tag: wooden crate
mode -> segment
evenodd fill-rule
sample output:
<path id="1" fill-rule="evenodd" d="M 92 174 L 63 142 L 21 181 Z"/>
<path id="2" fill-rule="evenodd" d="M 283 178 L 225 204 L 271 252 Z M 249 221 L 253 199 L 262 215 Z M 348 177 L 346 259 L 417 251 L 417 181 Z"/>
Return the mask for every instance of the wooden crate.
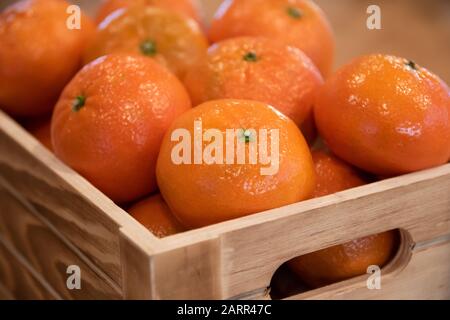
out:
<path id="1" fill-rule="evenodd" d="M 278 267 L 293 257 L 372 234 L 398 228 L 402 231 L 402 245 L 396 257 L 382 272 L 382 290 L 369 290 L 366 285 L 367 275 L 297 295 L 291 299 L 337 298 L 342 299 L 375 299 L 450 298 L 450 164 L 440 167 L 379 182 L 325 197 L 308 201 L 164 238 L 158 239 L 84 179 L 57 159 L 29 134 L 5 114 L 0 112 L 0 297 L 60 299 L 270 299 L 269 286 L 272 276 Z M 71 264 L 81 267 L 81 290 L 69 290 L 66 285 L 67 269 Z"/>

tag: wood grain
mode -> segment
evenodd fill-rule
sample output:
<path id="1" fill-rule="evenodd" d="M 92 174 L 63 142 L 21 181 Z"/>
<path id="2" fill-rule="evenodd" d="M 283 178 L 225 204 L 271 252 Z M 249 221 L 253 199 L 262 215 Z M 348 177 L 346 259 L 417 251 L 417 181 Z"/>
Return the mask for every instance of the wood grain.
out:
<path id="1" fill-rule="evenodd" d="M 59 299 L 59 296 L 48 290 L 48 286 L 42 284 L 29 269 L 26 268 L 4 245 L 2 241 L 0 241 L 0 286 L 7 299 L 32 300 L 52 300 Z"/>
<path id="2" fill-rule="evenodd" d="M 152 285 L 154 293 L 154 298 L 159 299 L 220 299 L 224 297 L 221 289 L 223 278 L 220 272 L 223 246 L 222 248 L 218 239 L 209 241 L 201 242 L 171 250 L 155 255 L 152 259 L 152 263 L 154 275 L 152 278 Z"/>
<path id="3" fill-rule="evenodd" d="M 33 211 L 18 200 L 8 191 L 0 185 L 0 236 L 27 260 L 28 264 L 46 279 L 46 280 L 58 293 L 63 299 L 121 299 L 122 295 L 120 288 L 105 274 L 85 256 L 72 247 L 65 238 L 48 226 L 37 213 Z M 77 265 L 81 270 L 81 290 L 68 290 L 66 283 L 68 276 L 66 272 L 69 265 Z"/>
<path id="4" fill-rule="evenodd" d="M 4 285 L 0 283 L 0 300 L 14 300 L 14 296 L 13 295 Z"/>
<path id="5" fill-rule="evenodd" d="M 124 299 L 133 299 L 137 300 L 154 299 L 155 297 L 152 284 L 153 284 L 153 278 L 155 275 L 152 269 L 151 260 L 151 256 L 141 244 L 143 243 L 142 239 L 137 238 L 138 235 L 127 229 L 120 229 L 121 234 L 120 238 L 123 279 L 123 293 Z"/>

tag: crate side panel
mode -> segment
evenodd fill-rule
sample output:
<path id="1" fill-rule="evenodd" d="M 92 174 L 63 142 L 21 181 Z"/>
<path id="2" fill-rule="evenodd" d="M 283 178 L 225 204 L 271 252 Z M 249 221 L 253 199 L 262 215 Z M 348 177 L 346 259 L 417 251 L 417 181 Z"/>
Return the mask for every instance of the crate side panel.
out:
<path id="1" fill-rule="evenodd" d="M 89 185 L 84 191 L 80 187 L 74 188 L 68 178 L 72 177 L 77 181 L 82 178 L 72 171 L 64 172 L 64 179 L 56 170 L 64 171 L 65 167 L 56 160 L 53 155 L 45 150 L 36 141 L 36 153 L 40 154 L 39 159 L 34 156 L 34 152 L 30 152 L 24 148 L 13 138 L 0 129 L 0 179 L 6 181 L 8 186 L 14 190 L 18 195 L 30 203 L 50 222 L 85 254 L 104 270 L 117 284 L 121 285 L 121 272 L 119 248 L 118 223 L 112 219 L 92 201 L 87 199 L 83 194 L 99 192 Z M 112 211 L 116 207 L 110 200 L 108 204 Z M 10 124 L 0 122 L 0 127 Z M 24 137 L 29 142 L 29 137 Z"/>
<path id="2" fill-rule="evenodd" d="M 130 230 L 121 228 L 120 233 L 120 238 L 123 279 L 123 293 L 124 299 L 141 300 L 154 299 L 153 284 L 153 279 L 155 275 L 152 272 L 152 265 L 151 261 L 152 257 L 139 245 L 143 242 L 136 235 L 136 233 Z"/>
<path id="3" fill-rule="evenodd" d="M 274 210 L 278 219 L 256 222 L 249 226 L 224 233 L 220 236 L 223 250 L 223 282 L 226 298 L 267 287 L 275 270 L 283 263 L 294 257 L 372 234 L 399 228 L 407 230 L 416 242 L 426 241 L 450 233 L 450 173 L 434 178 L 381 191 L 373 190 L 369 193 L 351 190 L 344 195 L 338 194 L 324 199 L 322 205 L 316 208 L 299 214 L 298 210 L 302 204 Z"/>
<path id="4" fill-rule="evenodd" d="M 122 296 L 120 288 L 102 271 L 83 254 L 70 245 L 64 237 L 56 231 L 51 229 L 36 213 L 32 212 L 7 191 L 0 186 L 0 234 L 4 240 L 11 244 L 27 261 L 58 293 L 63 299 L 120 299 Z M 81 272 L 81 289 L 69 290 L 66 283 L 70 274 L 67 274 L 67 268 L 72 265 L 79 267 Z"/>
<path id="5" fill-rule="evenodd" d="M 445 243 L 418 251 L 413 253 L 411 260 L 404 270 L 397 274 L 383 278 L 383 272 L 381 275 L 381 289 L 375 289 L 369 290 L 367 287 L 367 280 L 369 275 L 361 277 L 358 281 L 348 284 L 344 282 L 289 298 L 290 300 L 305 299 L 359 299 L 363 300 L 376 299 L 399 299 L 403 300 L 444 299 L 450 299 L 450 243 Z"/>
<path id="6" fill-rule="evenodd" d="M 219 238 L 206 241 L 161 253 L 152 257 L 152 265 L 154 273 L 152 285 L 155 299 L 224 299 L 221 283 L 221 250 Z"/>
<path id="7" fill-rule="evenodd" d="M 32 273 L 23 266 L 15 256 L 9 252 L 0 240 L 0 285 L 1 289 L 7 296 L 8 299 L 31 300 L 52 300 L 59 299 L 59 297 L 48 290 L 48 288 L 35 278 Z"/>
<path id="8" fill-rule="evenodd" d="M 0 282 L 0 300 L 14 300 L 14 297 L 12 293 Z"/>

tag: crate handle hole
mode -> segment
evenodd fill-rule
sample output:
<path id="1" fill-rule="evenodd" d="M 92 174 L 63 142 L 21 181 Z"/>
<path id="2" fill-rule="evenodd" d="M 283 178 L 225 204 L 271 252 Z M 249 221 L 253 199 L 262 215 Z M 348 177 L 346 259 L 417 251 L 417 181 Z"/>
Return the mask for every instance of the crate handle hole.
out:
<path id="1" fill-rule="evenodd" d="M 403 270 L 409 262 L 414 244 L 409 233 L 404 230 L 397 229 L 369 236 L 300 256 L 284 263 L 275 272 L 270 283 L 270 297 L 275 300 L 288 298 L 294 296 L 301 296 L 331 285 L 342 284 L 352 281 L 361 281 L 363 276 L 366 280 L 377 272 L 380 271 L 384 281 L 387 275 L 392 275 Z M 376 265 L 379 269 L 375 267 L 368 269 L 372 265 Z"/>

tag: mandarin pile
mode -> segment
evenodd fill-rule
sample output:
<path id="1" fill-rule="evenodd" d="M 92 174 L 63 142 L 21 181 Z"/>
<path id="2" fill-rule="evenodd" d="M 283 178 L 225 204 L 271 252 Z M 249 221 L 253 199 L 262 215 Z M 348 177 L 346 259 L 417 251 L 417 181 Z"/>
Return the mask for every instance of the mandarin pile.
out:
<path id="1" fill-rule="evenodd" d="M 97 28 L 86 15 L 81 14 L 80 29 L 71 29 L 66 25 L 69 3 L 63 0 L 22 0 L 6 8 L 0 15 L 0 108 L 19 121 L 58 158 L 80 174 L 117 204 L 130 208 L 129 213 L 157 236 L 162 237 L 365 185 L 375 179 L 408 173 L 445 164 L 450 159 L 450 91 L 445 82 L 422 66 L 405 58 L 376 54 L 356 58 L 333 73 L 335 39 L 326 16 L 311 0 L 224 0 L 207 29 L 200 6 L 193 0 L 110 0 L 104 2 L 96 16 Z M 316 287 L 364 274 L 369 264 L 386 265 L 396 249 L 397 232 L 381 230 L 386 231 L 292 259 L 287 265 L 307 286 Z M 318 141 L 329 149 L 310 149 Z"/>

